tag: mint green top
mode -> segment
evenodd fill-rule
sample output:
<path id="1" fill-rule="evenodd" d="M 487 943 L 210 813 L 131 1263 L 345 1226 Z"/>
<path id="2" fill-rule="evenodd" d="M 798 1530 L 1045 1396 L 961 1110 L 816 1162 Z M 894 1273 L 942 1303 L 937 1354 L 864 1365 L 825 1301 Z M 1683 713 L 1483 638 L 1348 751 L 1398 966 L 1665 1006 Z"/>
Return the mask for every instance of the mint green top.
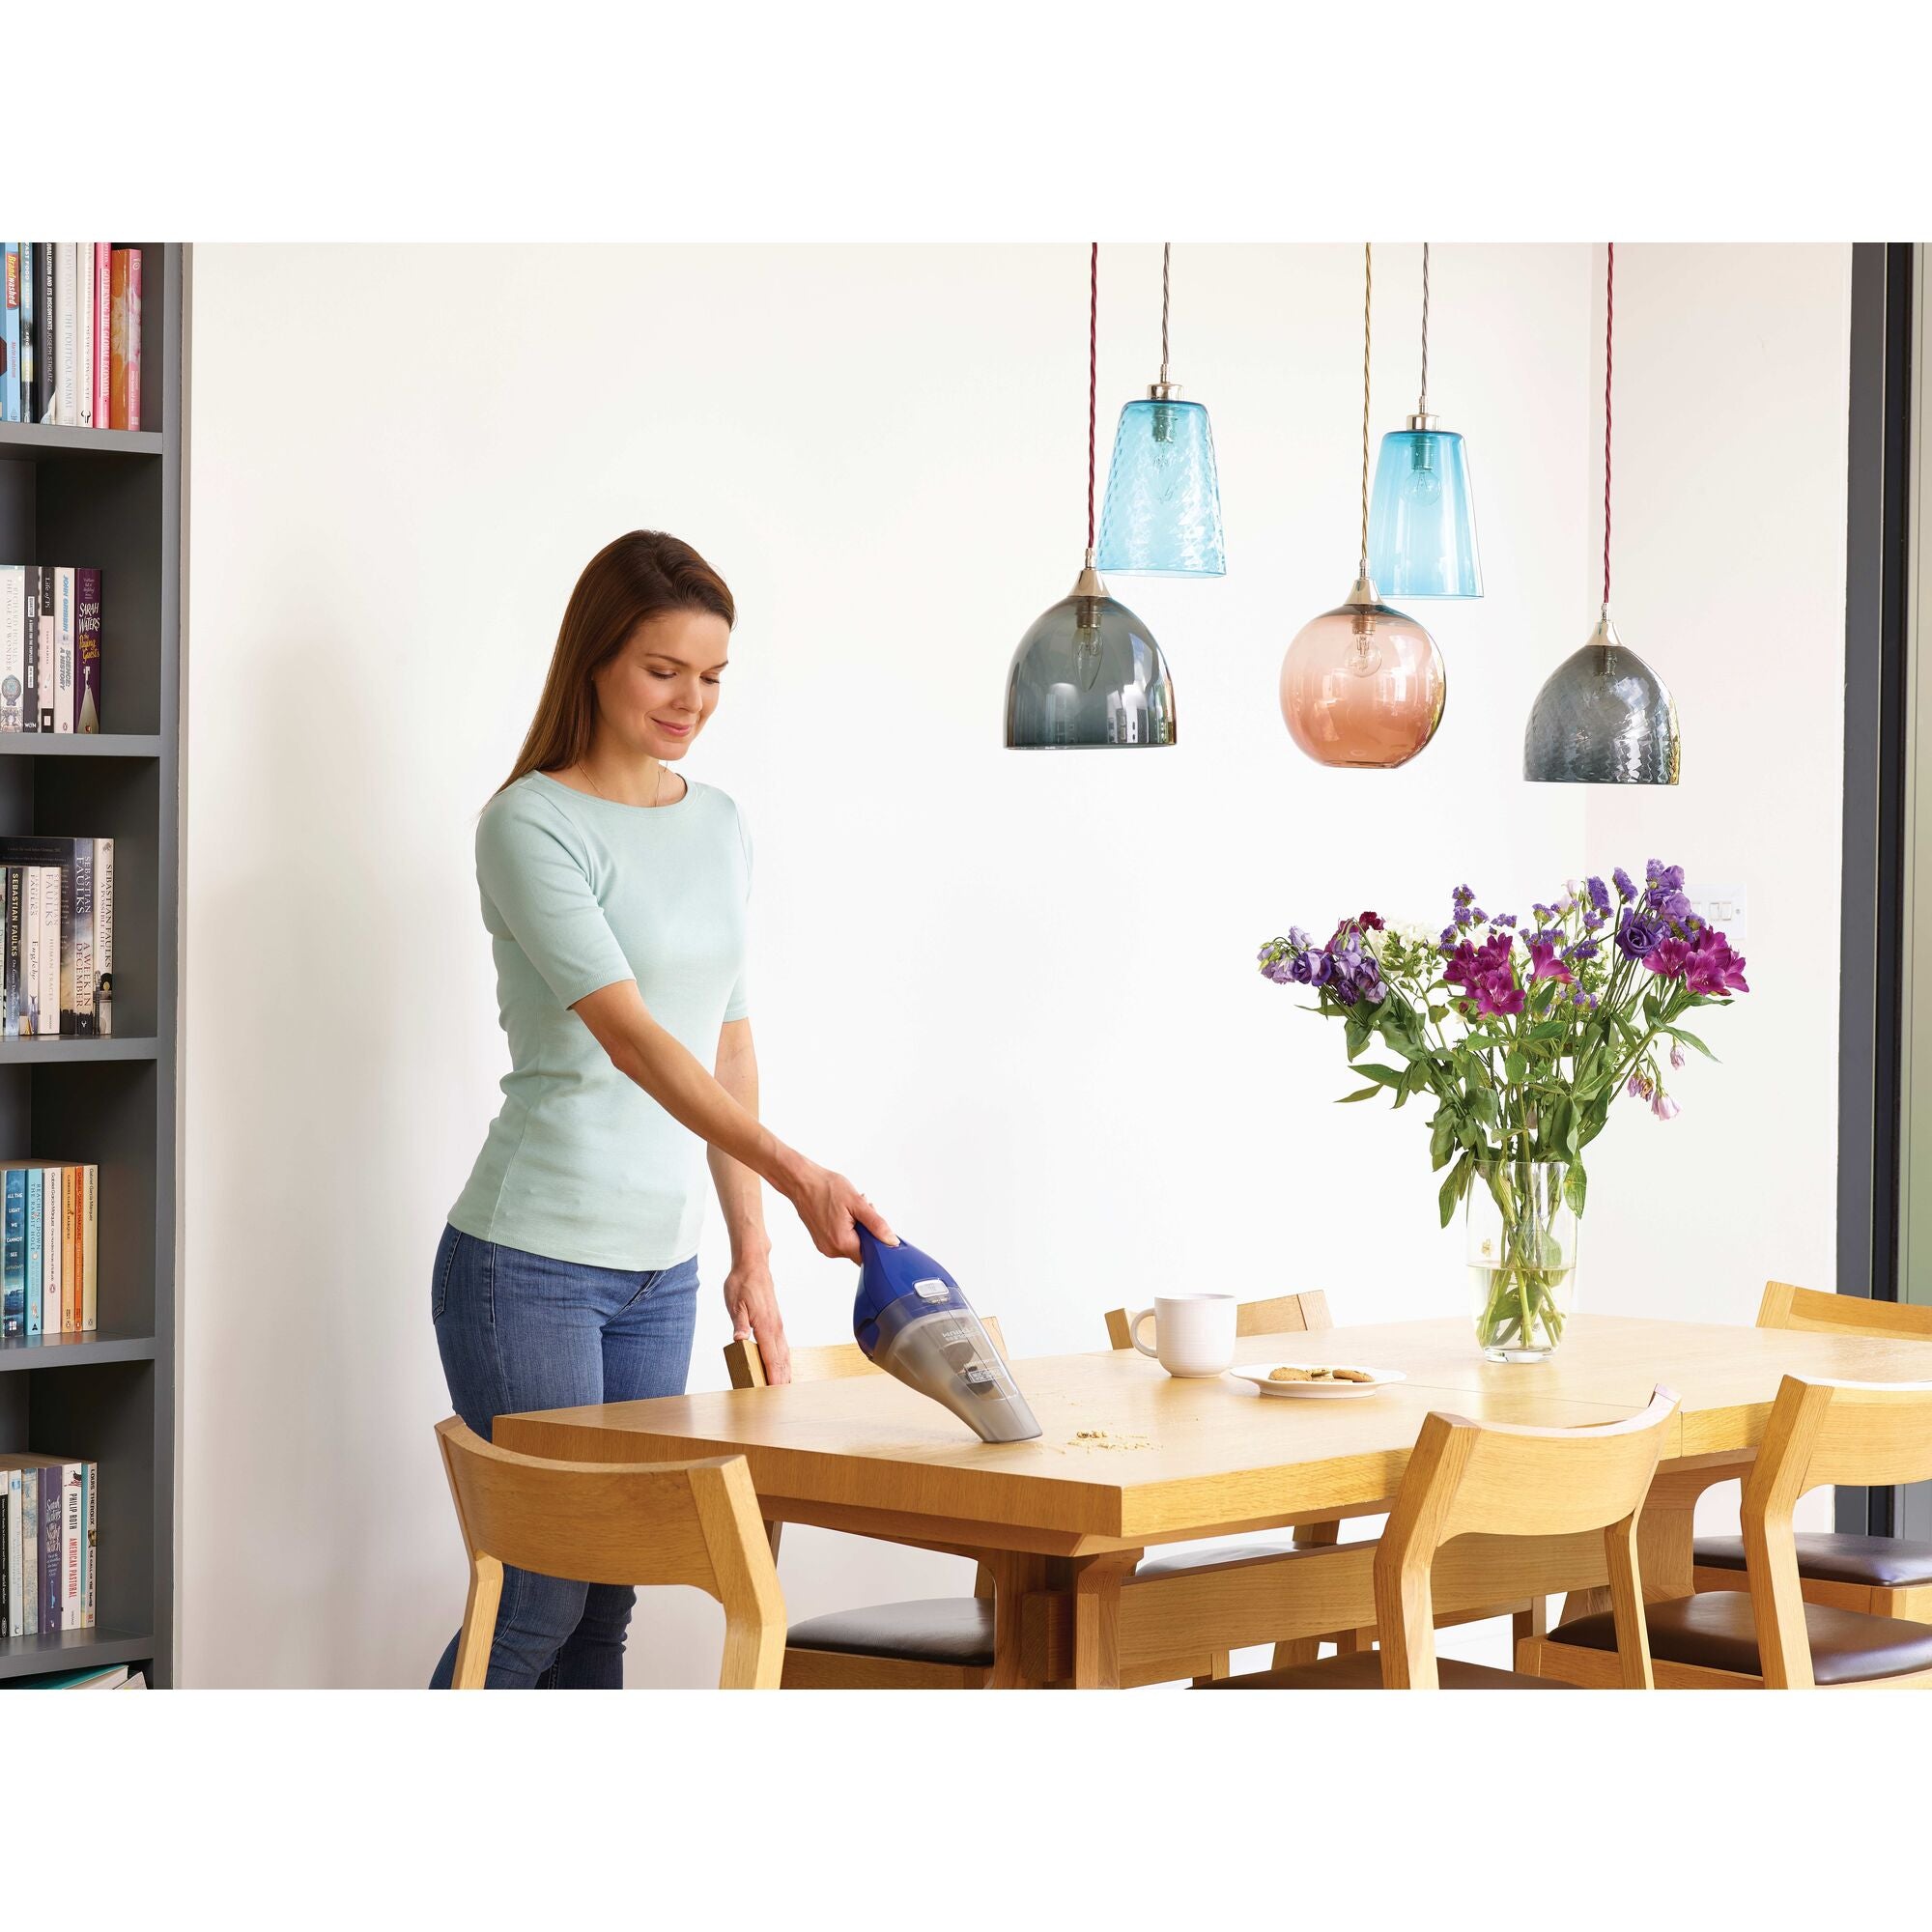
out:
<path id="1" fill-rule="evenodd" d="M 481 813 L 474 844 L 483 921 L 493 938 L 500 1020 L 508 1038 L 512 1068 L 500 1083 L 505 1100 L 448 1221 L 474 1237 L 569 1262 L 632 1270 L 666 1268 L 696 1253 L 706 1191 L 705 1145 L 614 1066 L 571 1005 L 603 986 L 633 978 L 651 1015 L 709 1068 L 714 1063 L 722 1025 L 748 1013 L 745 971 L 751 847 L 735 802 L 724 792 L 695 782 L 677 803 L 647 809 L 600 799 L 533 772 L 498 793 Z"/>

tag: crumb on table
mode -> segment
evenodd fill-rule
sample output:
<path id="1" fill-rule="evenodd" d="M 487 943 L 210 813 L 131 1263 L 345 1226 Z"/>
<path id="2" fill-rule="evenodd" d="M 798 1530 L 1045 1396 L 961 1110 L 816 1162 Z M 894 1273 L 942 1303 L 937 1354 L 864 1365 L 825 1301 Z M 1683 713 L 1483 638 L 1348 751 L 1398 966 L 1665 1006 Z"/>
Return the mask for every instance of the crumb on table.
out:
<path id="1" fill-rule="evenodd" d="M 1089 1429 L 1076 1431 L 1070 1440 L 1072 1445 L 1094 1448 L 1122 1449 L 1127 1450 L 1148 1448 L 1151 1446 L 1150 1438 L 1143 1435 L 1124 1435 L 1103 1429 Z"/>

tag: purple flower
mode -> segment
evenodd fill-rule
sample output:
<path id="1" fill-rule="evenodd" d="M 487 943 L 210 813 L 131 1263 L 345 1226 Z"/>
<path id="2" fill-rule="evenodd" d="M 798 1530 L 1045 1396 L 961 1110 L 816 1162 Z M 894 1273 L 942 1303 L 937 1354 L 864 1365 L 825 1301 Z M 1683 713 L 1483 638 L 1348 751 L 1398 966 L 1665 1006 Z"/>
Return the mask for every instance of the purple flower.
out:
<path id="1" fill-rule="evenodd" d="M 1442 929 L 1439 936 L 1440 950 L 1446 953 L 1453 952 L 1460 937 L 1459 928 L 1453 923 Z"/>
<path id="2" fill-rule="evenodd" d="M 1731 949 L 1720 931 L 1707 927 L 1700 932 L 1694 949 L 1690 953 L 1685 970 L 1686 983 L 1693 993 L 1720 998 L 1733 991 L 1748 992 L 1749 988 L 1744 977 L 1745 958 Z"/>
<path id="3" fill-rule="evenodd" d="M 1649 1097 L 1652 1090 L 1651 1084 L 1640 1067 L 1633 1070 L 1626 1084 L 1626 1091 L 1631 1097 L 1641 1099 Z"/>
<path id="4" fill-rule="evenodd" d="M 1570 996 L 1572 1004 L 1594 1009 L 1598 1004 L 1598 996 L 1586 992 L 1580 985 L 1575 985 Z"/>
<path id="5" fill-rule="evenodd" d="M 1567 949 L 1563 955 L 1566 960 L 1579 964 L 1597 956 L 1601 950 L 1598 941 L 1587 938 L 1577 942 Z"/>
<path id="6" fill-rule="evenodd" d="M 1620 899 L 1631 900 L 1636 896 L 1636 890 L 1633 881 L 1627 871 L 1620 867 L 1613 869 L 1612 879 Z"/>
<path id="7" fill-rule="evenodd" d="M 1625 907 L 1615 937 L 1615 943 L 1626 957 L 1634 961 L 1643 960 L 1665 936 L 1662 923 L 1652 924 L 1641 919 L 1634 908 Z"/>
<path id="8" fill-rule="evenodd" d="M 1479 1013 L 1511 1016 L 1522 1011 L 1525 996 L 1524 990 L 1516 985 L 1512 975 L 1506 967 L 1482 979 L 1476 987 Z"/>
<path id="9" fill-rule="evenodd" d="M 1648 970 L 1663 978 L 1674 979 L 1683 977 L 1691 950 L 1683 940 L 1673 937 L 1664 937 L 1658 942 L 1648 954 L 1643 956 L 1642 962 Z"/>
<path id="10" fill-rule="evenodd" d="M 1678 1103 L 1670 1097 L 1660 1088 L 1652 1098 L 1651 1105 L 1654 1115 L 1661 1121 L 1666 1122 L 1675 1117 L 1680 1111 Z"/>
<path id="11" fill-rule="evenodd" d="M 1591 901 L 1598 912 L 1607 915 L 1611 908 L 1608 891 L 1601 877 L 1593 875 L 1585 881 Z"/>
<path id="12" fill-rule="evenodd" d="M 1560 983 L 1575 984 L 1575 977 L 1566 964 L 1556 957 L 1553 942 L 1533 942 L 1530 947 L 1533 980 L 1554 980 Z"/>
<path id="13" fill-rule="evenodd" d="M 1514 929 L 1518 923 L 1516 914 L 1507 914 L 1498 916 L 1491 922 L 1492 925 Z"/>
<path id="14" fill-rule="evenodd" d="M 1681 1044 L 1673 1040 L 1669 1053 L 1669 1061 L 1673 1069 L 1681 1069 L 1686 1064 L 1686 1057 L 1683 1051 Z"/>
<path id="15" fill-rule="evenodd" d="M 1651 889 L 1666 892 L 1681 892 L 1686 881 L 1682 866 L 1666 867 L 1653 858 L 1646 863 L 1646 883 Z"/>

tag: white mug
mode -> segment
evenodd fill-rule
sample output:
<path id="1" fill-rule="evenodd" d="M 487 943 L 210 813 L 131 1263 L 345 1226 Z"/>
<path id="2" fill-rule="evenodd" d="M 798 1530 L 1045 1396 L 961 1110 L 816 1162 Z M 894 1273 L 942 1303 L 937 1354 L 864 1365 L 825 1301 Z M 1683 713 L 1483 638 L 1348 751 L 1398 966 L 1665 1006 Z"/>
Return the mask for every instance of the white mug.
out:
<path id="1" fill-rule="evenodd" d="M 1153 1307 L 1130 1315 L 1128 1326 L 1135 1349 L 1158 1360 L 1171 1376 L 1184 1378 L 1213 1378 L 1226 1372 L 1233 1364 L 1236 1340 L 1236 1298 L 1228 1294 L 1157 1296 Z M 1142 1324 L 1151 1320 L 1155 1322 L 1155 1346 L 1150 1347 L 1141 1337 Z"/>

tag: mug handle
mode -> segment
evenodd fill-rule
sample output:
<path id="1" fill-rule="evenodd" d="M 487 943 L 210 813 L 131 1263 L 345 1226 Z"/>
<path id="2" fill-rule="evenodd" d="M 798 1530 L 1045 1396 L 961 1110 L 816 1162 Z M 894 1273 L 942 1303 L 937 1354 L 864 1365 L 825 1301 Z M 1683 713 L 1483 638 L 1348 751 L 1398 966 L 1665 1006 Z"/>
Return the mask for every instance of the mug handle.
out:
<path id="1" fill-rule="evenodd" d="M 1128 1321 L 1129 1332 L 1133 1347 L 1145 1355 L 1158 1359 L 1158 1347 L 1151 1347 L 1141 1339 L 1141 1324 L 1155 1318 L 1155 1309 L 1149 1308 L 1130 1315 Z"/>

